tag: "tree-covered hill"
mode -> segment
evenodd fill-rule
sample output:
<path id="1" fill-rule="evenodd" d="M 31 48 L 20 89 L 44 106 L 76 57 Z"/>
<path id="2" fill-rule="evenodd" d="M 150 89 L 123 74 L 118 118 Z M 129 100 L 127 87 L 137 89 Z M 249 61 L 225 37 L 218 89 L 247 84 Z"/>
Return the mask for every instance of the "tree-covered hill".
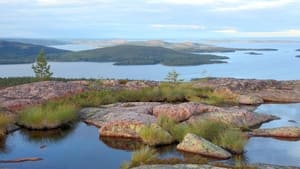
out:
<path id="1" fill-rule="evenodd" d="M 56 58 L 52 58 L 53 60 L 58 61 L 79 61 L 102 62 L 115 62 L 116 65 L 141 65 L 158 64 L 162 64 L 172 66 L 199 65 L 203 64 L 222 63 L 227 63 L 222 59 L 228 59 L 227 57 L 207 54 L 195 54 L 180 52 L 174 50 L 161 47 L 143 46 L 123 45 L 116 46 L 96 49 L 77 52 L 66 53 Z"/>
<path id="2" fill-rule="evenodd" d="M 27 63 L 33 63 L 37 55 L 40 51 L 42 49 L 44 49 L 45 53 L 50 57 L 53 55 L 59 55 L 64 53 L 69 52 L 69 51 L 38 45 L 23 43 L 17 42 L 5 41 L 1 40 L 0 43 L 0 64 L 8 64 Z"/>

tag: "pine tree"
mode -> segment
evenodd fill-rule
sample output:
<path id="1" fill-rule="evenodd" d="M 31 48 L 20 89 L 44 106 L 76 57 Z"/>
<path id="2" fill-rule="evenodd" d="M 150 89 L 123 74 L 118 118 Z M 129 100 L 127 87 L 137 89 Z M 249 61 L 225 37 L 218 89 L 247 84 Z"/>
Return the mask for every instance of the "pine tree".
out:
<path id="1" fill-rule="evenodd" d="M 173 71 L 169 72 L 168 73 L 165 79 L 166 80 L 172 83 L 176 83 L 180 81 L 184 81 L 180 79 L 178 79 L 179 75 L 174 69 Z"/>
<path id="2" fill-rule="evenodd" d="M 42 48 L 39 54 L 36 59 L 36 63 L 32 65 L 32 68 L 34 72 L 36 77 L 43 80 L 47 80 L 51 78 L 50 77 L 54 74 L 51 72 L 50 71 L 50 65 L 48 65 L 46 58 L 45 53 L 43 49 Z"/>

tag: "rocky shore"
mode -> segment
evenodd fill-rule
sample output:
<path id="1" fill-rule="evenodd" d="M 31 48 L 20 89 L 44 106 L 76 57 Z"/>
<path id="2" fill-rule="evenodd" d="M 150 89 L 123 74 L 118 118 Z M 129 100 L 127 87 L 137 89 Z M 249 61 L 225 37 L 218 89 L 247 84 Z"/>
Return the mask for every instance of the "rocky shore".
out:
<path id="1" fill-rule="evenodd" d="M 209 105 L 195 102 L 172 103 L 156 102 L 138 102 L 118 103 L 106 105 L 100 105 L 97 107 L 86 107 L 81 109 L 79 113 L 81 120 L 98 128 L 100 137 L 116 147 L 121 147 L 118 143 L 107 141 L 113 139 L 135 139 L 143 142 L 147 144 L 139 134 L 142 128 L 148 125 L 153 125 L 155 129 L 161 132 L 169 133 L 156 125 L 158 117 L 163 116 L 167 117 L 178 123 L 189 124 L 199 121 L 204 120 L 224 123 L 242 129 L 247 129 L 247 133 L 249 137 L 254 137 L 258 136 L 269 137 L 300 138 L 300 127 L 287 127 L 264 129 L 259 129 L 260 124 L 279 119 L 277 116 L 253 112 L 254 108 L 246 108 L 242 105 L 251 105 L 255 106 L 265 103 L 293 103 L 300 102 L 300 81 L 286 81 L 222 78 L 210 78 L 191 82 L 192 86 L 198 88 L 211 88 L 214 92 L 229 95 L 235 98 L 238 104 L 234 106 L 227 105 L 222 107 Z M 116 89 L 123 89 L 136 90 L 147 87 L 153 87 L 159 85 L 160 82 L 107 80 L 100 83 L 100 84 L 83 81 L 59 82 L 53 81 L 38 82 L 34 83 L 5 88 L 0 90 L 0 107 L 3 111 L 10 112 L 15 112 L 28 106 L 44 103 L 49 100 L 61 98 L 91 90 Z M 177 146 L 177 150 L 198 154 L 219 159 L 227 159 L 232 157 L 232 154 L 226 150 L 198 136 L 188 133 L 184 138 Z M 154 167 L 163 168 L 195 168 L 202 167 L 195 165 L 160 165 Z M 164 140 L 155 142 L 154 146 L 174 143 L 174 139 L 170 136 L 168 141 Z M 212 166 L 206 165 L 201 168 L 220 168 Z M 150 168 L 154 166 L 141 166 L 140 168 Z M 131 149 L 129 143 L 125 149 Z M 272 166 L 267 166 L 267 168 L 277 168 Z M 132 147 L 139 147 L 137 145 Z"/>

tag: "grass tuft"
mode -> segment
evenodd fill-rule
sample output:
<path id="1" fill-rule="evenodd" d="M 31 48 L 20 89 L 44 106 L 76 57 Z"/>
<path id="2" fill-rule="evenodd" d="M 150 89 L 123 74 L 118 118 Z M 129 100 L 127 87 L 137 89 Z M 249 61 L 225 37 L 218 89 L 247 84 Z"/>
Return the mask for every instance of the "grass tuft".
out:
<path id="1" fill-rule="evenodd" d="M 7 125 L 8 125 L 13 122 L 13 117 L 9 115 L 7 115 L 3 113 L 0 112 L 0 138 L 4 136 L 6 133 L 6 129 Z"/>
<path id="2" fill-rule="evenodd" d="M 220 136 L 217 140 L 213 141 L 217 144 L 224 148 L 229 150 L 230 151 L 234 153 L 239 154 L 243 153 L 244 147 L 246 145 L 247 141 L 247 137 L 241 130 L 237 129 L 230 129 L 228 130 L 227 130 L 222 134 Z"/>
<path id="3" fill-rule="evenodd" d="M 130 161 L 125 162 L 121 165 L 121 169 L 128 169 L 134 167 L 135 167 L 146 164 L 157 158 L 158 156 L 157 152 L 153 149 L 149 147 L 144 147 L 138 150 L 133 152 L 132 156 Z"/>
<path id="4" fill-rule="evenodd" d="M 174 140 L 172 136 L 165 130 L 156 124 L 150 124 L 142 127 L 140 131 L 138 131 L 139 136 L 142 138 L 143 142 L 151 146 L 161 145 L 168 144 L 172 143 Z"/>
<path id="5" fill-rule="evenodd" d="M 77 108 L 78 107 L 73 104 L 62 101 L 50 101 L 44 104 L 31 107 L 21 111 L 17 121 L 18 124 L 27 128 L 34 129 L 48 129 L 57 128 L 75 120 L 78 118 L 77 112 Z"/>

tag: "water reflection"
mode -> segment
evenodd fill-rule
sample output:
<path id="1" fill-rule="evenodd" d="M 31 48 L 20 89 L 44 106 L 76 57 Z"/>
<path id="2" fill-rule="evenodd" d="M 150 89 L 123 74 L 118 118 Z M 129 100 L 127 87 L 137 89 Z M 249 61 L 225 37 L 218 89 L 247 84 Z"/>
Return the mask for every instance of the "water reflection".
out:
<path id="1" fill-rule="evenodd" d="M 6 146 L 6 141 L 7 137 L 5 136 L 1 137 L 0 135 L 0 153 L 6 153 L 8 150 Z"/>
<path id="2" fill-rule="evenodd" d="M 41 144 L 56 143 L 60 142 L 62 140 L 72 133 L 76 127 L 76 125 L 75 125 L 67 127 L 49 130 L 32 130 L 22 129 L 19 131 L 20 133 L 24 138 L 26 140 L 29 142 Z"/>
<path id="3" fill-rule="evenodd" d="M 145 146 L 140 140 L 132 139 L 121 138 L 103 137 L 99 137 L 100 141 L 101 141 L 106 145 L 111 148 L 116 149 L 130 151 L 134 151 L 139 149 L 144 146 Z"/>

